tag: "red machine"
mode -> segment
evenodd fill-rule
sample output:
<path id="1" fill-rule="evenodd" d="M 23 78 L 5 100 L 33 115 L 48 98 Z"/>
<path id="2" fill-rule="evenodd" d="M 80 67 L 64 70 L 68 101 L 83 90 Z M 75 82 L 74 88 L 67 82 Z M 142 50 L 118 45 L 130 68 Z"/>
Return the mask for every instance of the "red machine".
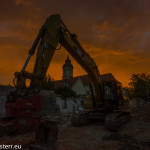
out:
<path id="1" fill-rule="evenodd" d="M 0 133 L 0 136 L 7 135 L 12 135 L 16 134 L 25 133 L 29 131 L 36 130 L 41 122 L 41 119 L 37 116 L 36 116 L 35 112 L 40 112 L 41 108 L 41 100 L 40 95 L 38 95 L 33 97 L 27 98 L 18 98 L 16 102 L 13 102 L 7 101 L 5 105 L 6 111 L 6 117 L 1 119 L 0 124 L 0 128 L 2 129 Z"/>

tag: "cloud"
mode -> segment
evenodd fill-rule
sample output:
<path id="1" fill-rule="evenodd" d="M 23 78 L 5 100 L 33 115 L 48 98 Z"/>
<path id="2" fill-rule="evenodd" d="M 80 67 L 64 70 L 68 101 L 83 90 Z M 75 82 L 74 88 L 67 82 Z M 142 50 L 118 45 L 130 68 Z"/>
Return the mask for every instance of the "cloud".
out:
<path id="1" fill-rule="evenodd" d="M 150 4 L 149 0 L 121 0 L 81 0 L 63 0 L 59 1 L 53 0 L 6 0 L 0 2 L 1 7 L 0 12 L 0 53 L 1 58 L 0 61 L 0 76 L 4 76 L 5 74 L 5 80 L 3 81 L 2 77 L 0 79 L 0 83 L 7 83 L 6 79 L 10 79 L 10 75 L 22 66 L 27 56 L 27 54 L 41 26 L 49 15 L 58 13 L 70 31 L 76 33 L 79 41 L 84 48 L 95 60 L 99 68 L 101 73 L 106 73 L 111 72 L 125 85 L 127 85 L 131 74 L 138 72 L 145 72 L 150 73 L 149 67 L 150 63 L 149 59 L 150 55 L 149 47 L 150 47 L 149 39 L 150 35 Z M 62 76 L 62 71 L 61 69 L 67 54 L 66 50 L 61 50 L 56 52 L 52 61 L 52 63 L 48 72 L 56 79 L 60 79 Z M 71 57 L 74 68 L 74 75 L 85 74 L 85 71 L 79 66 L 75 60 Z M 31 71 L 34 64 L 34 59 L 30 61 L 32 67 L 27 67 Z M 58 73 L 56 68 L 59 68 Z"/>
<path id="2" fill-rule="evenodd" d="M 28 0 L 17 0 L 15 1 L 15 5 L 18 5 L 16 6 L 21 5 L 30 5 L 32 3 Z"/>

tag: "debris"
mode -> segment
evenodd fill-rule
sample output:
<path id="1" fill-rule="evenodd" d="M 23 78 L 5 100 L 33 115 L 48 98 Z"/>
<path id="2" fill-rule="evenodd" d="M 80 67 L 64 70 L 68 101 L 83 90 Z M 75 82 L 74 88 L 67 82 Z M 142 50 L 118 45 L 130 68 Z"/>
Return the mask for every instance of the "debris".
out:
<path id="1" fill-rule="evenodd" d="M 146 121 L 146 122 L 150 122 L 150 103 L 149 103 L 146 101 L 142 99 L 138 98 L 134 99 L 129 101 L 129 108 L 131 113 L 131 117 L 137 120 Z"/>
<path id="2" fill-rule="evenodd" d="M 61 113 L 61 122 L 59 123 L 59 127 L 70 127 L 71 125 L 71 119 L 72 113 Z"/>

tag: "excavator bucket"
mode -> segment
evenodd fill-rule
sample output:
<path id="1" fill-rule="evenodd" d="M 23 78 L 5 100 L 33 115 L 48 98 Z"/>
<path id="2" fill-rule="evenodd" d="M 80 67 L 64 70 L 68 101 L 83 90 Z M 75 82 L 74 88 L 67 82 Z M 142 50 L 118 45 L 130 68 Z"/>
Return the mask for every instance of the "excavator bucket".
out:
<path id="1" fill-rule="evenodd" d="M 36 141 L 36 142 L 37 143 L 30 145 L 30 149 L 33 150 L 45 150 L 49 149 L 54 150 L 56 149 L 57 140 L 58 132 L 58 128 L 56 122 L 48 120 L 45 120 L 44 122 L 40 124 L 40 125 L 36 131 L 35 137 Z"/>

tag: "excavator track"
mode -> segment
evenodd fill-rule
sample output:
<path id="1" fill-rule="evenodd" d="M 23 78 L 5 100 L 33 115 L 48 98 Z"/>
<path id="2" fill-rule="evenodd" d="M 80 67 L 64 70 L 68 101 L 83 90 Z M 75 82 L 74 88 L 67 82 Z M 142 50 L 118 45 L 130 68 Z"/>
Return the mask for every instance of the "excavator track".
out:
<path id="1" fill-rule="evenodd" d="M 72 115 L 71 121 L 72 125 L 77 127 L 85 125 L 88 125 L 89 124 L 91 120 L 97 120 L 104 121 L 105 119 L 105 114 L 103 109 L 95 109 L 91 110 L 85 110 L 83 111 Z"/>
<path id="2" fill-rule="evenodd" d="M 112 131 L 118 131 L 123 125 L 124 124 L 130 120 L 130 113 L 126 111 L 117 110 L 119 111 L 115 111 L 111 113 L 106 115 L 105 120 L 105 126 L 107 130 Z"/>
<path id="3" fill-rule="evenodd" d="M 90 110 L 92 111 L 87 111 L 76 114 L 73 115 L 71 119 L 72 123 L 72 125 L 77 127 L 85 125 L 88 125 L 90 122 L 90 120 L 99 120 L 105 122 L 106 129 L 110 131 L 118 131 L 123 125 L 124 124 L 130 120 L 130 113 L 126 111 L 117 110 L 111 113 L 107 114 L 103 113 L 105 112 L 101 110 Z"/>
<path id="4" fill-rule="evenodd" d="M 88 117 L 88 113 L 86 112 L 80 112 L 82 113 L 73 114 L 71 118 L 71 122 L 73 126 L 77 126 L 77 127 L 85 125 L 88 125 L 89 124 Z"/>

